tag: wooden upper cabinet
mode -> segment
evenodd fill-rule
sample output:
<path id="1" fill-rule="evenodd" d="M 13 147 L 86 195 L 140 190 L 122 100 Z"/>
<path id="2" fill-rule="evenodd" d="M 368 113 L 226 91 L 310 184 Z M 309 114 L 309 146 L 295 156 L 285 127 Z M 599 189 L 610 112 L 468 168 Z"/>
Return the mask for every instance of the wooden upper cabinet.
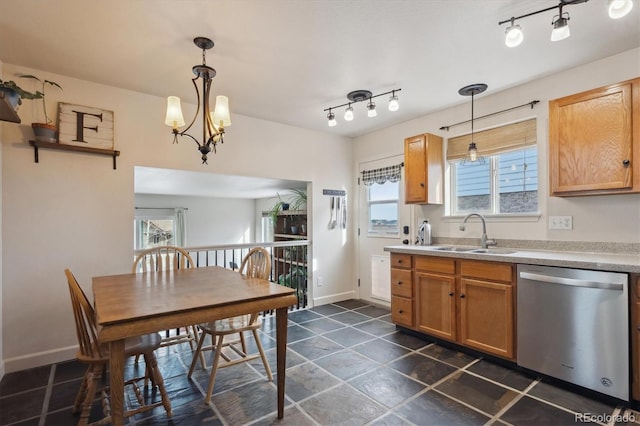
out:
<path id="1" fill-rule="evenodd" d="M 625 193 L 633 193 L 640 192 L 640 78 L 549 101 L 549 149 L 550 193 L 556 196 L 568 196 Z"/>
<path id="2" fill-rule="evenodd" d="M 443 148 L 443 141 L 441 137 L 430 134 L 422 134 L 405 139 L 404 146 L 405 181 L 405 204 L 443 204 L 443 175 L 444 171 Z"/>

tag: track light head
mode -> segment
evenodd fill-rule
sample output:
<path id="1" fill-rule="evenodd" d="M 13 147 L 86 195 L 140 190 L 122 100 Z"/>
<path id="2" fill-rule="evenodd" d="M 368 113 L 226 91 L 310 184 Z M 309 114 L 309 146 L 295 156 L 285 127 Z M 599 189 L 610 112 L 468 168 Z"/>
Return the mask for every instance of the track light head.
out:
<path id="1" fill-rule="evenodd" d="M 352 109 L 351 104 L 349 104 L 345 111 L 344 117 L 345 121 L 352 121 L 354 118 L 353 107 Z"/>
<path id="2" fill-rule="evenodd" d="M 609 17 L 613 19 L 619 19 L 625 16 L 632 10 L 633 6 L 633 0 L 608 0 L 608 7 L 607 5 Z"/>
<path id="3" fill-rule="evenodd" d="M 329 127 L 333 127 L 337 125 L 337 120 L 336 122 L 335 114 L 329 108 L 329 113 L 327 114 L 328 124 Z"/>
<path id="4" fill-rule="evenodd" d="M 377 116 L 376 106 L 374 102 L 373 103 L 370 97 L 369 102 L 367 105 L 367 114 L 369 118 Z"/>
<path id="5" fill-rule="evenodd" d="M 569 27 L 568 22 L 570 18 L 568 13 L 562 14 L 560 7 L 560 15 L 556 15 L 552 23 L 553 29 L 551 35 L 551 41 L 558 41 L 566 39 L 570 36 L 570 31 Z"/>
<path id="6" fill-rule="evenodd" d="M 523 33 L 520 25 L 514 24 L 515 19 L 513 17 L 511 20 L 511 25 L 506 29 L 505 34 L 505 45 L 508 47 L 515 47 L 521 44 L 523 40 Z"/>

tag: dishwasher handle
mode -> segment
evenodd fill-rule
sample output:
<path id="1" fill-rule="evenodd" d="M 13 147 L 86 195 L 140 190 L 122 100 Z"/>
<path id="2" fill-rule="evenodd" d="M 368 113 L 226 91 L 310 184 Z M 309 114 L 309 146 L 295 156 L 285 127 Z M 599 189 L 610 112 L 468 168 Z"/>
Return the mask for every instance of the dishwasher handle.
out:
<path id="1" fill-rule="evenodd" d="M 569 278 L 539 274 L 521 271 L 520 274 L 520 278 L 530 280 L 562 285 L 580 287 L 611 290 L 620 291 L 624 291 L 624 284 L 618 283 L 611 283 Z"/>

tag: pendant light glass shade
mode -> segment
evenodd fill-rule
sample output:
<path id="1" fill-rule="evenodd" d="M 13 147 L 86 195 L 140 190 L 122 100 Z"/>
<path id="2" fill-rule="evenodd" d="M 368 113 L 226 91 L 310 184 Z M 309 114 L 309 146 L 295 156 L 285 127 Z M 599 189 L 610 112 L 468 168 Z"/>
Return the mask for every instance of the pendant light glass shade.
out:
<path id="1" fill-rule="evenodd" d="M 505 41 L 505 45 L 509 47 L 515 47 L 521 44 L 523 40 L 523 33 L 520 25 L 513 24 L 507 28 L 505 34 L 506 32 Z"/>
<path id="2" fill-rule="evenodd" d="M 621 18 L 625 16 L 632 10 L 633 6 L 633 0 L 608 0 L 608 11 L 609 17 L 613 19 L 617 19 Z"/>
<path id="3" fill-rule="evenodd" d="M 175 96 L 169 96 L 167 99 L 167 108 L 165 122 L 166 125 L 176 129 L 185 125 L 183 114 L 181 108 L 180 98 Z"/>

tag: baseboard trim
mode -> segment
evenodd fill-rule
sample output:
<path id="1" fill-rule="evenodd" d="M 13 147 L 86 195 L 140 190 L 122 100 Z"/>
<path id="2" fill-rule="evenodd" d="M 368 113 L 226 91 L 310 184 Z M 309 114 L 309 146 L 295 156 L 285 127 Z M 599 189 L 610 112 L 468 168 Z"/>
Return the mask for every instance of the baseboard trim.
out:
<path id="1" fill-rule="evenodd" d="M 4 368 L 4 372 L 9 373 L 59 362 L 75 359 L 76 353 L 78 349 L 77 345 L 30 354 L 11 358 L 4 359 L 2 365 Z"/>
<path id="2" fill-rule="evenodd" d="M 5 374 L 5 364 L 4 360 L 0 360 L 0 381 L 2 380 Z"/>
<path id="3" fill-rule="evenodd" d="M 323 305 L 342 301 L 352 299 L 356 297 L 356 291 L 350 291 L 348 292 L 340 293 L 327 296 L 318 297 L 313 299 L 313 306 L 319 306 Z"/>

